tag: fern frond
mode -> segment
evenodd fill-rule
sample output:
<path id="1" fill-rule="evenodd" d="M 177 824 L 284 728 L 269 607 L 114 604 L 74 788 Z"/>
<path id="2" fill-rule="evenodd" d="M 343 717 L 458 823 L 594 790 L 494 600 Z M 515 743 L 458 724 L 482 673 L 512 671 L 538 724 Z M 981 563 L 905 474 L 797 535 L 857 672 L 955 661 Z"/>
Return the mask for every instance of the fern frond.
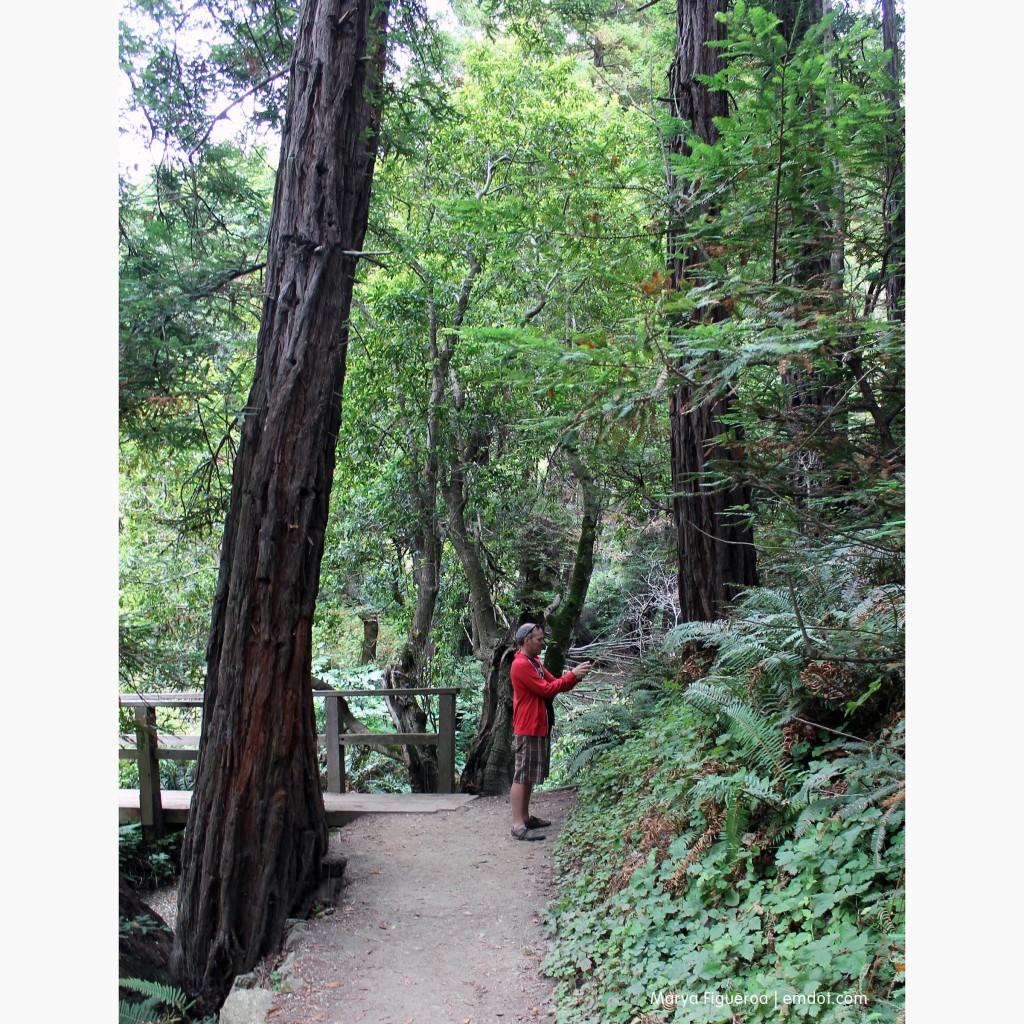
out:
<path id="1" fill-rule="evenodd" d="M 157 1024 L 158 1008 L 162 1003 L 157 999 L 148 999 L 141 1003 L 130 1003 L 119 999 L 118 1012 L 118 1024 Z"/>
<path id="2" fill-rule="evenodd" d="M 707 680 L 697 680 L 683 693 L 683 701 L 712 718 L 726 718 L 730 733 L 756 770 L 769 773 L 788 784 L 789 776 L 783 762 L 786 755 L 783 747 L 784 741 L 778 722 L 765 716 L 734 694 L 724 690 Z"/>
<path id="3" fill-rule="evenodd" d="M 723 709 L 730 721 L 730 733 L 757 768 L 771 773 L 781 780 L 788 782 L 788 775 L 782 761 L 785 757 L 783 736 L 776 723 L 761 715 L 751 707 L 737 702 L 729 705 Z"/>
<path id="4" fill-rule="evenodd" d="M 760 677 L 777 695 L 792 699 L 804 660 L 800 655 L 789 651 L 780 651 L 768 654 L 756 666 Z"/>
<path id="5" fill-rule="evenodd" d="M 751 775 L 747 775 L 744 780 L 743 789 L 745 793 L 759 803 L 768 804 L 774 807 L 784 807 L 783 799 L 779 796 L 770 780 Z"/>
<path id="6" fill-rule="evenodd" d="M 893 802 L 887 809 L 873 832 L 871 846 L 876 866 L 882 867 L 882 850 L 885 844 L 890 819 L 899 806 L 899 802 Z"/>
<path id="7" fill-rule="evenodd" d="M 132 978 L 119 978 L 118 983 L 119 987 L 134 991 L 149 998 L 157 999 L 169 1006 L 183 1010 L 188 1004 L 188 999 L 185 993 L 179 988 L 158 982 L 144 979 Z"/>
<path id="8" fill-rule="evenodd" d="M 608 751 L 615 748 L 619 743 L 619 739 L 607 740 L 599 742 L 588 743 L 576 748 L 575 753 L 571 756 L 565 772 L 567 778 L 572 779 L 578 776 L 586 766 Z"/>
<path id="9" fill-rule="evenodd" d="M 856 797 L 846 802 L 839 812 L 840 817 L 845 820 L 863 812 L 870 806 L 879 802 L 886 797 L 900 790 L 906 783 L 901 779 L 880 787 L 865 795 Z"/>
<path id="10" fill-rule="evenodd" d="M 142 1002 L 134 1003 L 119 999 L 119 1024 L 158 1024 L 165 1020 L 177 1021 L 189 1010 L 192 1004 L 185 992 L 178 988 L 152 980 L 133 978 L 122 978 L 117 982 L 121 988 L 138 993 L 146 997 Z M 165 1008 L 162 1012 L 159 1007 Z"/>
<path id="11" fill-rule="evenodd" d="M 692 682 L 683 695 L 682 700 L 692 707 L 710 717 L 716 718 L 723 714 L 725 706 L 736 699 L 736 694 L 727 688 L 720 686 L 718 678 L 707 678 Z"/>
<path id="12" fill-rule="evenodd" d="M 726 776 L 711 774 L 700 779 L 694 786 L 691 792 L 691 799 L 694 804 L 698 805 L 705 800 L 710 799 L 720 803 L 730 801 L 741 787 L 741 783 L 736 776 Z"/>
<path id="13" fill-rule="evenodd" d="M 739 674 L 746 675 L 768 657 L 768 652 L 764 645 L 758 642 L 745 639 L 744 643 L 736 645 L 727 650 L 723 650 L 715 665 L 717 672 L 729 675 Z"/>
<path id="14" fill-rule="evenodd" d="M 685 622 L 674 627 L 666 633 L 663 643 L 663 650 L 667 653 L 673 653 L 686 644 L 692 642 L 697 642 L 709 646 L 716 646 L 725 634 L 725 622 Z"/>
<path id="15" fill-rule="evenodd" d="M 728 847 L 730 857 L 734 857 L 740 848 L 743 835 L 750 819 L 750 809 L 745 800 L 735 797 L 727 805 L 727 809 L 724 832 Z"/>

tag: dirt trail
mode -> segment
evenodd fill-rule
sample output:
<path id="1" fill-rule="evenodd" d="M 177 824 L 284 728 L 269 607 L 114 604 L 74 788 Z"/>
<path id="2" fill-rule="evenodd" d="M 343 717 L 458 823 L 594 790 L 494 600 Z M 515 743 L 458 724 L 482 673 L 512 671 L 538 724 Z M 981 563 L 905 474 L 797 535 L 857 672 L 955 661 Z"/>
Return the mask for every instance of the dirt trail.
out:
<path id="1" fill-rule="evenodd" d="M 547 947 L 542 928 L 543 909 L 552 896 L 551 853 L 559 828 L 575 800 L 574 789 L 534 794 L 530 811 L 553 821 L 544 842 L 518 842 L 510 839 L 510 809 L 507 797 L 480 798 L 455 811 L 423 815 L 378 815 L 361 818 L 331 836 L 331 850 L 347 858 L 346 884 L 333 915 L 313 919 L 291 947 L 294 952 L 295 991 L 277 993 L 265 1020 L 270 1024 L 358 1024 L 469 1024 L 550 1020 L 553 983 L 538 974 Z"/>

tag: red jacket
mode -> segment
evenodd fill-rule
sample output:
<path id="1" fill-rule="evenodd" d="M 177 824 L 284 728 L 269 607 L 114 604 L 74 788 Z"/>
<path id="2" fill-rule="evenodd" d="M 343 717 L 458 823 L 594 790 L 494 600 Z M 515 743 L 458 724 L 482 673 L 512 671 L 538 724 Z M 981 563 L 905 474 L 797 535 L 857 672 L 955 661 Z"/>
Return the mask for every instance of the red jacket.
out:
<path id="1" fill-rule="evenodd" d="M 538 662 L 534 662 L 521 651 L 516 651 L 511 668 L 511 679 L 513 690 L 513 726 L 515 735 L 544 736 L 548 735 L 548 720 L 545 699 L 554 697 L 557 693 L 571 690 L 579 681 L 571 670 L 557 679 Z"/>

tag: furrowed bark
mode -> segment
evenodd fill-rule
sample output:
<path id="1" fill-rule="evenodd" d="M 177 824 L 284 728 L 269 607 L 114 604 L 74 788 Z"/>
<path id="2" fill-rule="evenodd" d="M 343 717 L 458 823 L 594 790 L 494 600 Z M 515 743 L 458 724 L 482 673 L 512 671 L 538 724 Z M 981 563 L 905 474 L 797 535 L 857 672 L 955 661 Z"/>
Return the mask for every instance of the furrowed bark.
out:
<path id="1" fill-rule="evenodd" d="M 267 287 L 257 345 L 257 361 L 234 471 L 208 646 L 203 728 L 196 777 L 183 850 L 174 964 L 175 975 L 205 1013 L 221 1005 L 234 978 L 277 947 L 286 918 L 301 910 L 317 884 L 327 839 L 318 771 L 311 680 L 311 634 L 341 410 L 349 309 L 357 260 L 365 230 L 376 147 L 387 18 L 387 0 L 305 0 L 300 13 L 268 246 Z"/>
<path id="2" fill-rule="evenodd" d="M 742 587 L 757 584 L 757 573 L 752 531 L 741 518 L 727 511 L 734 506 L 750 506 L 750 489 L 742 486 L 714 490 L 701 485 L 707 462 L 714 460 L 734 461 L 736 448 L 713 443 L 712 438 L 728 433 L 721 419 L 728 413 L 731 395 L 700 400 L 691 381 L 680 383 L 670 401 L 670 446 L 680 614 L 683 621 L 709 621 L 721 617 L 727 604 Z M 702 141 L 713 145 L 719 137 L 713 118 L 728 116 L 727 94 L 711 90 L 695 76 L 716 74 L 720 67 L 719 51 L 706 44 L 724 38 L 725 29 L 715 16 L 728 10 L 728 0 L 677 0 L 677 43 L 669 75 L 672 115 L 689 124 Z M 668 240 L 670 284 L 674 290 L 701 283 L 708 253 L 683 241 L 691 185 L 671 172 L 668 184 L 674 212 Z M 682 133 L 671 141 L 672 151 L 685 157 L 691 154 Z M 707 314 L 708 321 L 723 320 L 726 312 L 718 305 Z M 686 330 L 685 321 L 672 328 L 678 336 Z"/>
<path id="3" fill-rule="evenodd" d="M 889 73 L 893 82 L 887 98 L 891 108 L 888 144 L 891 155 L 886 168 L 885 242 L 887 271 L 885 281 L 887 319 L 903 323 L 905 316 L 905 190 L 903 152 L 905 144 L 902 113 L 899 96 L 900 64 L 898 26 L 894 0 L 882 0 L 882 23 L 883 45 L 889 54 Z"/>

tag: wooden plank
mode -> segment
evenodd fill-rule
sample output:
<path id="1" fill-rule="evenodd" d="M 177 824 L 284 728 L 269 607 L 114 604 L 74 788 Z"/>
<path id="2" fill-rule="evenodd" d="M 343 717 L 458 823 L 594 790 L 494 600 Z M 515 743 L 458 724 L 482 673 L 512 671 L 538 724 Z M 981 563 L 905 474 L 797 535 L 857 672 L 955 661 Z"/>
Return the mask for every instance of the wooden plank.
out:
<path id="1" fill-rule="evenodd" d="M 119 705 L 126 707 L 203 707 L 203 694 L 196 692 L 167 692 L 165 693 L 119 693 Z"/>
<path id="2" fill-rule="evenodd" d="M 470 794 L 365 794 L 346 793 L 339 794 L 325 793 L 323 796 L 328 827 L 338 827 L 366 814 L 403 813 L 432 813 L 454 811 L 477 797 Z M 186 824 L 191 792 L 170 790 L 163 793 L 165 819 L 168 823 Z M 119 821 L 139 821 L 139 790 L 119 790 Z"/>
<path id="3" fill-rule="evenodd" d="M 171 733 L 157 733 L 158 746 L 169 748 L 185 748 L 194 750 L 198 749 L 200 737 L 196 735 L 183 735 Z M 126 748 L 135 746 L 136 738 L 133 734 L 119 734 L 119 743 Z"/>
<path id="4" fill-rule="evenodd" d="M 439 741 L 439 734 L 415 733 L 353 733 L 343 732 L 340 737 L 340 743 L 348 745 L 390 746 L 395 745 L 437 745 Z"/>
<path id="5" fill-rule="evenodd" d="M 198 757 L 199 736 L 184 736 L 168 734 L 157 734 L 156 755 L 158 760 L 190 761 Z M 119 744 L 118 756 L 120 760 L 138 760 L 138 750 L 135 737 L 122 733 L 118 738 Z"/>
<path id="6" fill-rule="evenodd" d="M 438 792 L 442 794 L 451 793 L 454 785 L 455 761 L 455 694 L 446 694 L 439 697 L 439 739 L 437 755 L 438 763 Z"/>
<path id="7" fill-rule="evenodd" d="M 198 757 L 198 748 L 168 748 L 158 745 L 156 749 L 157 760 L 186 761 L 195 761 Z M 137 761 L 139 757 L 138 751 L 135 747 L 118 749 L 118 760 Z"/>
<path id="8" fill-rule="evenodd" d="M 344 752 L 339 742 L 340 726 L 340 720 L 338 702 L 330 699 L 325 705 L 327 734 L 325 738 L 327 759 L 328 779 L 327 787 L 329 792 L 338 793 L 344 793 L 345 772 Z"/>
<path id="9" fill-rule="evenodd" d="M 140 693 L 119 693 L 119 705 L 126 707 L 148 706 L 155 707 L 203 707 L 204 694 L 195 691 L 181 692 L 168 692 Z M 458 694 L 458 688 L 408 688 L 386 689 L 313 689 L 313 695 L 317 697 L 329 697 L 333 695 L 348 697 L 402 695 Z"/>
<path id="10" fill-rule="evenodd" d="M 333 695 L 346 697 L 353 696 L 423 695 L 442 694 L 455 694 L 459 692 L 458 688 L 398 688 L 390 689 L 313 689 L 313 697 L 329 697 Z"/>
<path id="11" fill-rule="evenodd" d="M 158 733 L 157 755 L 158 759 L 178 760 L 195 760 L 198 754 L 199 736 L 182 736 Z M 124 734 L 118 736 L 118 760 L 138 760 L 138 753 L 135 737 Z M 317 738 L 318 746 L 324 748 L 328 753 L 328 768 L 330 768 L 330 746 L 328 734 L 318 734 Z M 381 738 L 381 745 L 393 745 L 398 734 L 374 734 L 367 735 Z M 430 737 L 435 734 L 410 734 Z M 434 745 L 425 740 L 424 745 Z M 339 734 L 356 736 L 362 734 Z M 343 790 L 331 790 L 339 793 Z"/>
<path id="12" fill-rule="evenodd" d="M 191 795 L 191 791 L 168 790 L 162 793 L 162 799 L 164 818 L 165 822 L 171 824 L 186 824 Z M 119 822 L 140 821 L 140 797 L 139 790 L 118 790 L 119 796 Z"/>

